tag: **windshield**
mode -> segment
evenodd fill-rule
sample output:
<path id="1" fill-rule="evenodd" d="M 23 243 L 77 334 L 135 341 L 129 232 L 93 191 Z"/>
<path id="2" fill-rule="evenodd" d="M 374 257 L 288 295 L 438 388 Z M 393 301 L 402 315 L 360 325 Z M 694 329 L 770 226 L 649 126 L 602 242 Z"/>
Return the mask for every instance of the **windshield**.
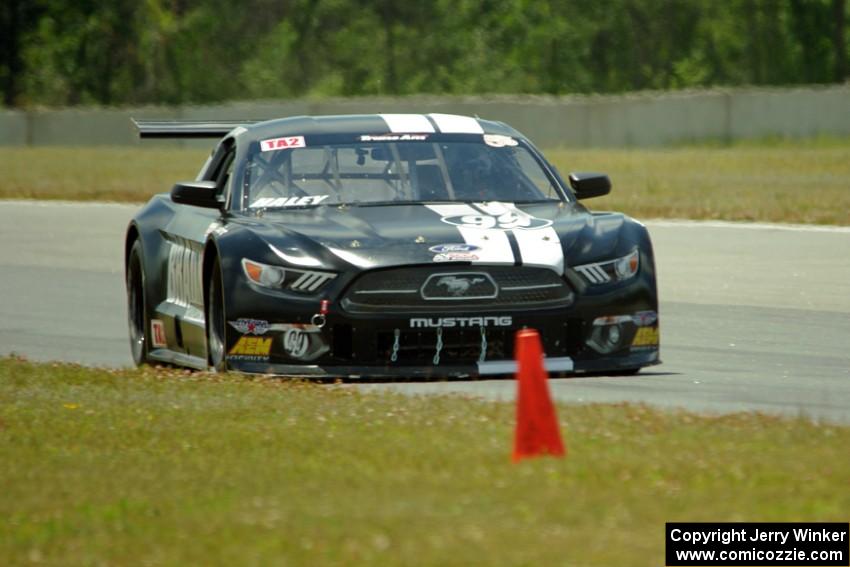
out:
<path id="1" fill-rule="evenodd" d="M 472 141 L 437 141 L 423 135 L 383 136 L 362 135 L 353 143 L 313 144 L 302 137 L 280 139 L 297 141 L 285 149 L 266 149 L 274 145 L 264 142 L 249 156 L 243 179 L 243 201 L 250 208 L 286 208 L 346 204 L 354 205 L 407 203 L 437 201 L 444 202 L 497 201 L 528 202 L 562 199 L 550 178 L 529 150 L 511 137 L 490 135 L 478 136 Z"/>

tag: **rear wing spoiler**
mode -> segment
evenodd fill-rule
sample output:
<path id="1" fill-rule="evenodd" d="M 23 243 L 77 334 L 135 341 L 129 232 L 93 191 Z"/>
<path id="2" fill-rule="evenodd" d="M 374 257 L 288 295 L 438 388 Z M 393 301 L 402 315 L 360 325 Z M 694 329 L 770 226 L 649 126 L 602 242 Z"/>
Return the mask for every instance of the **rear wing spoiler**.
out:
<path id="1" fill-rule="evenodd" d="M 199 139 L 204 138 L 221 138 L 235 128 L 261 122 L 261 120 L 208 121 L 180 120 L 169 121 L 157 120 L 141 120 L 131 119 L 138 131 L 140 138 L 166 138 L 170 139 L 189 138 Z"/>

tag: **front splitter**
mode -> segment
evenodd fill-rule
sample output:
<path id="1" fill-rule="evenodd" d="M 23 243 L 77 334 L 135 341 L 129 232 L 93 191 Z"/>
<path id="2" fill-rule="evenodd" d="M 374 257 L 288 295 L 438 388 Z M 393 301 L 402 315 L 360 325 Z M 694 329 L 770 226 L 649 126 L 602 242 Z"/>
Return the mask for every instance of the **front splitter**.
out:
<path id="1" fill-rule="evenodd" d="M 517 363 L 513 360 L 496 360 L 474 364 L 435 366 L 341 366 L 285 364 L 251 361 L 228 361 L 230 368 L 236 371 L 257 374 L 316 379 L 383 380 L 476 379 L 496 377 L 511 377 L 517 373 Z M 657 350 L 596 360 L 575 360 L 569 357 L 552 357 L 544 359 L 545 368 L 550 374 L 567 375 L 606 372 L 620 372 L 660 363 Z"/>

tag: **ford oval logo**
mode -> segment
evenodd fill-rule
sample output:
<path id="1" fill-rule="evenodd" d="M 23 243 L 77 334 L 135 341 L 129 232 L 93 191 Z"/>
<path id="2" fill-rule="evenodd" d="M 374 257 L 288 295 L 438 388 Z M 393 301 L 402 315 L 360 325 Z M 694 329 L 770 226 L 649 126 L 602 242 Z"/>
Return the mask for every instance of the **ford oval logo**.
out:
<path id="1" fill-rule="evenodd" d="M 478 246 L 469 244 L 456 243 L 458 244 L 443 244 L 430 247 L 429 251 L 436 254 L 443 254 L 457 252 L 472 252 L 482 249 Z"/>

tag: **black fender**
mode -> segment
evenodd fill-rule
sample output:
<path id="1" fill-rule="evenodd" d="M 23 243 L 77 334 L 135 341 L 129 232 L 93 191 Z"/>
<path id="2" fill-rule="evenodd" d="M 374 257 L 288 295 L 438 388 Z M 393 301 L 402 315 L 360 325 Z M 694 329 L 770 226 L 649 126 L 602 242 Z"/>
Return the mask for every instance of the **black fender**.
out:
<path id="1" fill-rule="evenodd" d="M 166 286 L 164 271 L 167 261 L 167 254 L 166 241 L 157 227 L 166 226 L 176 213 L 167 194 L 161 194 L 153 197 L 131 220 L 125 235 L 125 252 L 124 257 L 125 281 L 130 249 L 136 240 L 140 241 L 142 252 L 142 266 L 145 273 L 146 283 L 144 292 L 148 315 L 152 315 L 152 307 L 157 305 L 164 299 Z"/>

